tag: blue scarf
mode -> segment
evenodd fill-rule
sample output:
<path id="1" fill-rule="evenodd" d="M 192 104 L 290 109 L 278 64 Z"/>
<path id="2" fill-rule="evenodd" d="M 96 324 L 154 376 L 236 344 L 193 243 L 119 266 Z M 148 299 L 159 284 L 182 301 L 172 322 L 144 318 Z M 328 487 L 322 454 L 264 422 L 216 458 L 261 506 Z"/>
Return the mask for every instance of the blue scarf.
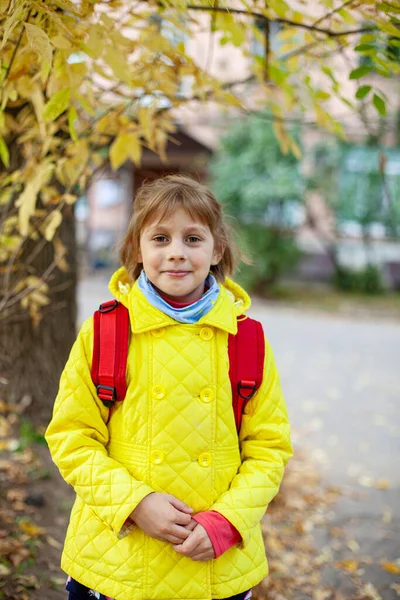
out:
<path id="1" fill-rule="evenodd" d="M 150 304 L 180 323 L 191 324 L 198 322 L 205 314 L 209 312 L 217 300 L 220 290 L 218 283 L 212 274 L 208 275 L 205 281 L 205 285 L 209 288 L 205 294 L 198 300 L 189 306 L 181 308 L 173 308 L 167 301 L 163 299 L 154 287 L 143 270 L 138 279 L 138 286 Z"/>

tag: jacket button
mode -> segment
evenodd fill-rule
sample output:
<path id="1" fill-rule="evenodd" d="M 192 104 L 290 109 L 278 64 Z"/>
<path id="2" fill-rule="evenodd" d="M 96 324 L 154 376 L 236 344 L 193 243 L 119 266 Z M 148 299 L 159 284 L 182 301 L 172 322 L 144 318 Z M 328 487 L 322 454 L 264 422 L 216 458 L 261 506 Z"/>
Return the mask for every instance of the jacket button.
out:
<path id="1" fill-rule="evenodd" d="M 152 330 L 151 333 L 153 336 L 154 337 L 158 338 L 163 336 L 165 332 L 165 328 L 162 327 L 162 328 Z"/>
<path id="2" fill-rule="evenodd" d="M 161 385 L 155 385 L 152 389 L 152 395 L 156 400 L 160 400 L 164 398 L 165 394 L 165 387 Z"/>
<path id="3" fill-rule="evenodd" d="M 204 388 L 200 393 L 200 397 L 201 401 L 205 403 L 209 403 L 212 401 L 214 394 L 213 395 L 213 390 L 209 388 Z"/>
<path id="4" fill-rule="evenodd" d="M 198 462 L 200 466 L 207 468 L 207 467 L 211 466 L 212 461 L 212 457 L 211 454 L 207 453 L 202 453 L 198 458 Z"/>
<path id="5" fill-rule="evenodd" d="M 200 336 L 203 340 L 207 341 L 211 339 L 212 338 L 214 334 L 212 329 L 208 327 L 203 327 L 200 331 Z"/>
<path id="6" fill-rule="evenodd" d="M 162 451 L 158 450 L 153 450 L 150 455 L 150 459 L 153 464 L 158 465 L 162 463 L 164 459 L 164 455 Z"/>

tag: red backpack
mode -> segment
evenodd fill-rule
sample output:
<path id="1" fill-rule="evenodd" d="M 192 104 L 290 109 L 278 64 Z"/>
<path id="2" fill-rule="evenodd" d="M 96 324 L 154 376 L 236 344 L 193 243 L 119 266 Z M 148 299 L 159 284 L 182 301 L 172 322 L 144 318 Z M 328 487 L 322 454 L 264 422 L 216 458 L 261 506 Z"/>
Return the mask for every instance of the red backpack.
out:
<path id="1" fill-rule="evenodd" d="M 99 398 L 110 410 L 108 420 L 110 419 L 112 409 L 116 401 L 123 401 L 126 394 L 126 367 L 128 352 L 130 326 L 128 309 L 116 300 L 111 300 L 100 305 L 99 310 L 94 313 L 94 341 L 91 376 Z M 261 323 L 248 317 L 244 316 L 238 318 L 238 331 L 236 335 L 229 335 L 228 344 L 228 350 L 230 365 L 229 373 L 232 389 L 232 400 L 236 426 L 239 433 L 244 408 L 248 400 L 252 398 L 262 383 L 265 352 L 264 334 Z"/>

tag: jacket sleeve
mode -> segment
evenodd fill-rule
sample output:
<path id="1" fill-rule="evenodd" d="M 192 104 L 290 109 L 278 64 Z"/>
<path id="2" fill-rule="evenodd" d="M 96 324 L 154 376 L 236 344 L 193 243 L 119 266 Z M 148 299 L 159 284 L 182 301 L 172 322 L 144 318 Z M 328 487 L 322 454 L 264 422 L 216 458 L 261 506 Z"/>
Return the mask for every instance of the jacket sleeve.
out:
<path id="1" fill-rule="evenodd" d="M 111 530 L 117 535 L 130 514 L 142 499 L 154 490 L 141 481 L 136 480 L 123 465 L 109 456 L 106 447 L 110 436 L 106 423 L 108 411 L 97 397 L 96 390 L 91 378 L 91 362 L 93 343 L 93 317 L 84 323 L 71 352 L 61 377 L 58 395 L 56 399 L 52 418 L 45 435 L 53 460 L 58 467 L 63 478 L 74 488 L 76 493 Z"/>
<path id="2" fill-rule="evenodd" d="M 279 377 L 271 347 L 266 340 L 263 382 L 256 394 L 247 404 L 243 415 L 239 438 L 241 451 L 241 465 L 228 490 L 209 508 L 222 514 L 239 531 L 244 546 L 249 542 L 250 530 L 260 522 L 269 504 L 277 493 L 283 476 L 285 465 L 293 453 L 290 438 L 290 429 L 286 407 L 280 385 Z"/>

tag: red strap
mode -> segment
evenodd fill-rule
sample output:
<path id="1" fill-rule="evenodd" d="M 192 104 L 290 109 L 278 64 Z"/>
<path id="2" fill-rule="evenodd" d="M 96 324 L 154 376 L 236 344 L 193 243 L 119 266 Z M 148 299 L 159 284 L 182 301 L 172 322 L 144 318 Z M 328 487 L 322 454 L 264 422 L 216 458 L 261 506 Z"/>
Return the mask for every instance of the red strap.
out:
<path id="1" fill-rule="evenodd" d="M 94 340 L 92 364 L 92 379 L 97 389 L 98 396 L 110 409 L 110 413 L 115 400 L 122 401 L 126 394 L 126 367 L 128 351 L 129 331 L 129 316 L 127 308 L 115 300 L 104 303 L 94 315 Z M 261 384 L 263 377 L 265 350 L 264 334 L 261 323 L 247 317 L 242 320 L 238 320 L 238 334 L 229 336 L 228 347 L 230 366 L 229 374 L 232 388 L 232 400 L 236 426 L 239 432 L 241 423 L 243 411 L 247 402 L 255 393 Z"/>
<path id="2" fill-rule="evenodd" d="M 243 411 L 248 400 L 253 397 L 255 393 L 262 383 L 263 375 L 265 352 L 265 344 L 263 331 L 261 323 L 247 317 L 242 320 L 238 320 L 238 331 L 236 335 L 229 335 L 228 348 L 230 365 L 230 369 L 229 373 L 232 387 L 232 400 L 236 426 L 238 433 L 240 429 Z"/>
<path id="3" fill-rule="evenodd" d="M 126 367 L 128 350 L 129 330 L 129 313 L 125 306 L 114 300 L 102 304 L 94 314 L 94 340 L 92 364 L 92 379 L 97 389 L 98 396 L 106 406 L 112 407 L 115 400 L 122 401 L 126 394 Z"/>

